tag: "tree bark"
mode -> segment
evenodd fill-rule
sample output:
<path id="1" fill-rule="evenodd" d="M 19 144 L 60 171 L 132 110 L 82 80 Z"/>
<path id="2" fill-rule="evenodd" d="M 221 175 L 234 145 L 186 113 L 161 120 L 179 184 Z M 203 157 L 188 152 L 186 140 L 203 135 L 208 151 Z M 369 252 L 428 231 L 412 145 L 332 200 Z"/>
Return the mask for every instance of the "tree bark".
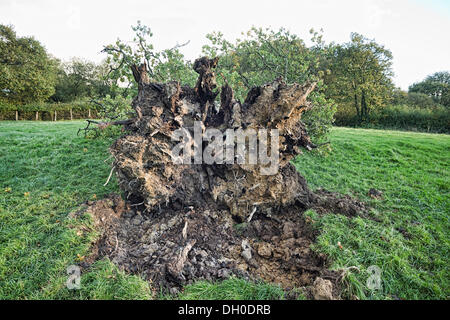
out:
<path id="1" fill-rule="evenodd" d="M 366 100 L 366 96 L 364 90 L 362 91 L 361 102 L 361 110 L 363 119 L 366 120 L 368 119 L 368 112 Z"/>
<path id="2" fill-rule="evenodd" d="M 358 105 L 358 97 L 356 93 L 354 95 L 354 103 L 356 111 L 357 116 L 360 122 L 361 122 L 362 118 L 361 119 L 361 114 L 360 109 Z"/>

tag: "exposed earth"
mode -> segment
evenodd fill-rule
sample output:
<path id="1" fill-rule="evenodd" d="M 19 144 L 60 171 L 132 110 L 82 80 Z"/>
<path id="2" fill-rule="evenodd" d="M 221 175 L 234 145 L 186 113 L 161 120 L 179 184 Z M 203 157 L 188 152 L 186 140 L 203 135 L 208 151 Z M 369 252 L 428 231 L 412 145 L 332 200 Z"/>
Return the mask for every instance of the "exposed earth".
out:
<path id="1" fill-rule="evenodd" d="M 234 276 L 240 277 L 250 280 L 262 280 L 280 285 L 290 293 L 289 297 L 296 298 L 293 288 L 299 289 L 310 299 L 340 299 L 342 272 L 328 270 L 329 262 L 325 255 L 315 253 L 309 248 L 316 236 L 310 225 L 312 221 L 303 218 L 303 207 L 294 205 L 286 209 L 282 215 L 270 216 L 255 212 L 250 222 L 235 221 L 228 212 L 212 207 L 195 210 L 191 207 L 178 210 L 167 208 L 156 214 L 144 214 L 126 204 L 118 195 L 112 194 L 106 199 L 87 203 L 73 216 L 78 216 L 84 212 L 91 215 L 97 229 L 102 231 L 102 235 L 92 247 L 92 253 L 83 263 L 83 268 L 88 268 L 91 263 L 98 259 L 106 257 L 126 272 L 139 275 L 151 282 L 157 293 L 162 288 L 175 295 L 183 286 L 198 280 L 221 280 Z M 352 216 L 366 212 L 364 204 L 347 196 L 339 198 L 337 194 L 319 190 L 317 204 L 314 209 L 318 212 L 334 212 Z"/>

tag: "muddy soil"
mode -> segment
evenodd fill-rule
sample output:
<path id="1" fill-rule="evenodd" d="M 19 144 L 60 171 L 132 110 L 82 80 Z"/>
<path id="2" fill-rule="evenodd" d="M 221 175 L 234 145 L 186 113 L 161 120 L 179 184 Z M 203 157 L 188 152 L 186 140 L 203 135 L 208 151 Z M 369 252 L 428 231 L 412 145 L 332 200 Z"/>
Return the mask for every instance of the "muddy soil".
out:
<path id="1" fill-rule="evenodd" d="M 257 211 L 253 215 L 251 221 L 239 222 L 226 210 L 219 210 L 214 206 L 197 209 L 190 207 L 178 210 L 167 208 L 156 214 L 144 214 L 127 204 L 118 195 L 112 195 L 105 199 L 88 203 L 84 211 L 92 216 L 97 229 L 104 233 L 93 246 L 91 255 L 85 260 L 84 268 L 97 259 L 108 258 L 121 269 L 132 274 L 138 274 L 152 283 L 156 293 L 163 289 L 175 295 L 182 287 L 197 280 L 223 280 L 235 275 L 249 280 L 260 280 L 281 285 L 288 292 L 295 288 L 300 288 L 309 298 L 340 299 L 341 282 L 341 272 L 328 270 L 329 262 L 325 255 L 314 253 L 310 248 L 316 236 L 310 224 L 303 216 L 304 208 L 294 205 L 286 208 L 282 215 L 268 216 Z M 348 197 L 337 198 L 336 194 L 323 191 L 318 192 L 319 198 L 315 209 L 320 212 L 337 212 L 348 215 L 355 215 L 366 210 L 363 204 Z M 329 292 L 321 295 L 322 288 L 327 288 Z"/>

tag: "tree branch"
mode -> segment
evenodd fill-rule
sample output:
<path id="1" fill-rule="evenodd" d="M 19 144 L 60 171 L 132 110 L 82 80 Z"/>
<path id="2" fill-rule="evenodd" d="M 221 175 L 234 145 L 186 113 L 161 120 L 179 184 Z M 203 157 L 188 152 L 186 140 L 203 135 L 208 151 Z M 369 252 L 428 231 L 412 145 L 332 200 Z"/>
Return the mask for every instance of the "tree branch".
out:
<path id="1" fill-rule="evenodd" d="M 81 131 L 84 131 L 84 135 L 85 139 L 88 133 L 88 132 L 93 131 L 95 132 L 95 137 L 98 137 L 100 133 L 100 130 L 102 130 L 109 126 L 114 125 L 128 125 L 134 122 L 133 121 L 132 119 L 121 120 L 109 122 L 105 122 L 92 120 L 90 120 L 88 118 L 86 127 L 78 129 L 77 136 L 78 136 Z M 91 124 L 96 125 L 98 125 L 95 127 L 91 127 Z"/>

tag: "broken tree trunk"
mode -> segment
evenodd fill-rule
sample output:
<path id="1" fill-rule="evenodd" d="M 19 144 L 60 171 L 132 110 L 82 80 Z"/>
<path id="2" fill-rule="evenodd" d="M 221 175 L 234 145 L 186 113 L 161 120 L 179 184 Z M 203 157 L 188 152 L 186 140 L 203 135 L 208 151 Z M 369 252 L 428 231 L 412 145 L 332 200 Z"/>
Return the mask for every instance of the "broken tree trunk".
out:
<path id="1" fill-rule="evenodd" d="M 297 84 L 288 85 L 279 79 L 260 87 L 252 88 L 243 104 L 234 98 L 232 88 L 227 85 L 222 88 L 220 96 L 220 107 L 215 101 L 217 96 L 215 76 L 213 70 L 217 64 L 218 59 L 201 58 L 195 61 L 194 68 L 199 75 L 195 88 L 182 87 L 176 81 L 163 84 L 149 83 L 145 68 L 133 68 L 134 77 L 139 83 L 139 93 L 132 103 L 137 115 L 127 127 L 132 133 L 117 140 L 110 150 L 115 158 L 114 166 L 118 175 L 120 185 L 133 205 L 142 204 L 146 211 L 152 211 L 166 205 L 176 208 L 191 206 L 200 207 L 209 202 L 213 202 L 222 207 L 227 207 L 233 216 L 240 220 L 248 219 L 254 210 L 265 213 L 277 213 L 283 207 L 297 202 L 307 208 L 313 200 L 314 195 L 309 189 L 304 179 L 289 161 L 301 152 L 300 147 L 310 150 L 316 146 L 311 141 L 301 120 L 302 113 L 309 107 L 308 96 L 315 87 L 315 83 Z M 277 129 L 279 133 L 279 165 L 273 173 L 265 174 L 264 170 L 269 170 L 268 164 L 249 164 L 249 160 L 239 164 L 234 161 L 230 164 L 174 164 L 171 151 L 181 142 L 172 140 L 172 133 L 178 129 L 186 130 L 194 137 L 195 122 L 200 123 L 202 133 L 211 128 L 220 130 L 224 135 L 227 129 L 237 130 L 241 129 L 250 130 L 259 133 L 265 130 Z M 260 147 L 266 147 L 266 151 L 272 152 L 271 136 L 265 141 L 259 141 Z M 203 141 L 201 152 L 209 146 Z M 196 145 L 192 140 L 186 143 Z"/>

